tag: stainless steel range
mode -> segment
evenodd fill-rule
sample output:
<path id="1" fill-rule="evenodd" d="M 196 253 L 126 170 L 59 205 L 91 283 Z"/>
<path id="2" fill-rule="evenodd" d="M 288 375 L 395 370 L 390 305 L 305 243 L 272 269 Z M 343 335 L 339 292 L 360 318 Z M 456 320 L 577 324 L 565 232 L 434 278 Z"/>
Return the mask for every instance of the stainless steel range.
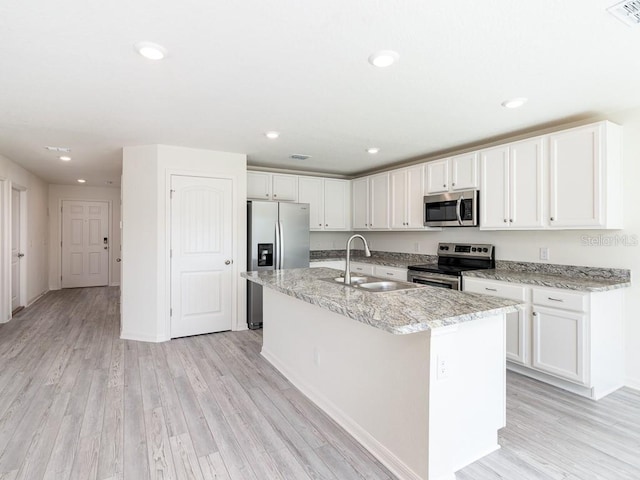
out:
<path id="1" fill-rule="evenodd" d="M 408 280 L 415 283 L 456 290 L 461 290 L 462 271 L 495 268 L 495 246 L 488 244 L 473 244 L 439 243 L 437 254 L 438 258 L 437 264 L 412 265 L 408 267 Z"/>

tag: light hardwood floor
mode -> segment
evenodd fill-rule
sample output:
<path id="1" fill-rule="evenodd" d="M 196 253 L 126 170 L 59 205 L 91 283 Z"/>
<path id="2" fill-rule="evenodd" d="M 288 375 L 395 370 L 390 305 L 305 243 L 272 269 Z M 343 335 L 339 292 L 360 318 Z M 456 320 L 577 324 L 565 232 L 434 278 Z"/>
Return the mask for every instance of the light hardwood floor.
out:
<path id="1" fill-rule="evenodd" d="M 310 479 L 394 479 L 393 475 L 294 388 L 260 356 L 261 333 L 252 331 L 206 335 L 153 344 L 119 340 L 118 288 L 91 288 L 52 291 L 7 324 L 0 325 L 0 479 L 179 479 L 285 480 Z M 640 393 L 625 389 L 595 403 L 513 374 L 508 375 L 507 427 L 501 433 L 502 449 L 457 473 L 457 480 L 530 479 L 640 479 Z"/>

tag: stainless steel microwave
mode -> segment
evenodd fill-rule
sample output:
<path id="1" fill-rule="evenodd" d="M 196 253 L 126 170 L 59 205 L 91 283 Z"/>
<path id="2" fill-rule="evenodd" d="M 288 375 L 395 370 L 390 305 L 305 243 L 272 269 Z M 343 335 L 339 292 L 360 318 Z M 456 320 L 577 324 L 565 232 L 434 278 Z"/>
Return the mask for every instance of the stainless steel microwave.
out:
<path id="1" fill-rule="evenodd" d="M 424 196 L 424 226 L 443 227 L 478 226 L 478 217 L 479 213 L 478 204 L 479 192 L 476 190 L 463 191 Z"/>

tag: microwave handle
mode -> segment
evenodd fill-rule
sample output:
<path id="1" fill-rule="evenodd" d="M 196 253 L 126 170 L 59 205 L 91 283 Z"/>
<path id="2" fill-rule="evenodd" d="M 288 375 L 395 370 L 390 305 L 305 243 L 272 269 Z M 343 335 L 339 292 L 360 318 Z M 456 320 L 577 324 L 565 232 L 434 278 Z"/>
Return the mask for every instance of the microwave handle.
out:
<path id="1" fill-rule="evenodd" d="M 457 201 L 456 208 L 456 214 L 459 225 L 463 225 L 463 223 L 461 213 L 462 200 L 463 200 L 462 196 L 460 196 Z"/>

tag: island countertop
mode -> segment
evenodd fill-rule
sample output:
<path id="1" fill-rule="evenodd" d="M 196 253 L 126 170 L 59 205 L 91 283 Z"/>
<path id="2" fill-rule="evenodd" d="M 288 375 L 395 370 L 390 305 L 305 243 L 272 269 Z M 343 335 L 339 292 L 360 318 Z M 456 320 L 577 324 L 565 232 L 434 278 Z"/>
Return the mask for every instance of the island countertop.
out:
<path id="1" fill-rule="evenodd" d="M 513 312 L 520 303 L 505 299 L 426 286 L 413 289 L 389 292 L 370 292 L 324 281 L 321 279 L 338 277 L 341 272 L 335 269 L 323 268 L 301 268 L 299 269 L 277 270 L 258 272 L 243 272 L 242 276 L 253 282 L 368 325 L 384 330 L 393 334 L 409 334 L 439 328 L 498 314 Z"/>

